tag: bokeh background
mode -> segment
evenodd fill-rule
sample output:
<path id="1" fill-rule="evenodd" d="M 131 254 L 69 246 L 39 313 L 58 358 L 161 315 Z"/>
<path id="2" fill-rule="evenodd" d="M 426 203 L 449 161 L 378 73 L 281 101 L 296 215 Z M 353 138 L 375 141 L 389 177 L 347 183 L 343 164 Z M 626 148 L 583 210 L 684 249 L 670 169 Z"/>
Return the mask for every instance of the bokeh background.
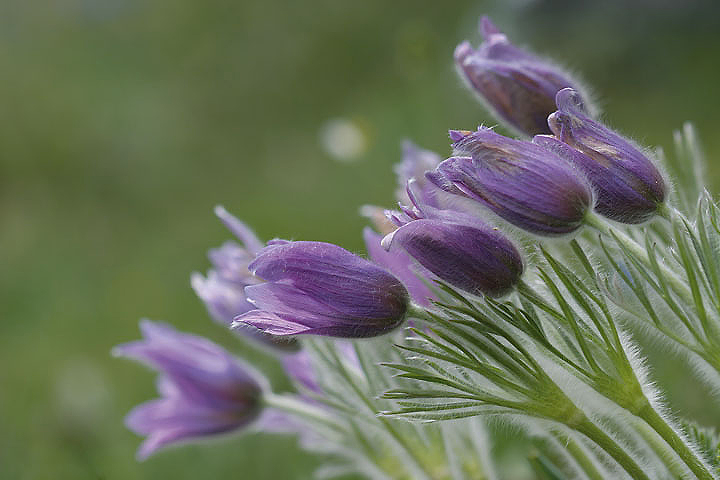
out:
<path id="1" fill-rule="evenodd" d="M 211 213 L 219 203 L 255 227 L 263 238 L 323 239 L 362 252 L 360 204 L 390 205 L 394 182 L 390 167 L 399 160 L 399 141 L 406 137 L 444 154 L 449 151 L 446 130 L 494 123 L 457 80 L 451 60 L 454 45 L 466 38 L 478 43 L 477 18 L 488 12 L 511 38 L 567 65 L 592 86 L 609 122 L 643 144 L 672 149 L 672 132 L 688 119 L 695 122 L 710 161 L 708 182 L 717 192 L 720 176 L 720 8 L 717 2 L 654 0 L 639 2 L 520 1 L 254 0 L 39 0 L 31 2 L 9 0 L 0 5 L 0 479 L 310 478 L 318 460 L 299 451 L 292 438 L 255 435 L 168 451 L 138 465 L 132 456 L 140 440 L 122 426 L 123 415 L 134 405 L 155 395 L 152 375 L 141 367 L 109 356 L 112 345 L 138 337 L 137 320 L 144 316 L 168 321 L 185 330 L 204 334 L 254 359 L 260 355 L 213 324 L 189 287 L 189 273 L 209 267 L 204 253 L 230 236 Z M 656 354 L 656 377 L 681 409 L 702 410 L 705 394 L 688 378 L 686 365 L 674 358 Z M 262 362 L 279 390 L 290 388 L 277 364 Z M 705 421 L 717 421 L 717 414 L 708 412 Z"/>

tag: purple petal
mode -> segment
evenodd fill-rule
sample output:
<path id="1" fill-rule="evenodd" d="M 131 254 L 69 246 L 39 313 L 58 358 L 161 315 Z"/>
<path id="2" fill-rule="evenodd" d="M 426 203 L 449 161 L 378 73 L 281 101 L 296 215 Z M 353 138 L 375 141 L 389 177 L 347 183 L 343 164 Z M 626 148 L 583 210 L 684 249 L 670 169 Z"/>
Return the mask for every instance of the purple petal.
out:
<path id="1" fill-rule="evenodd" d="M 266 333 L 279 336 L 300 334 L 307 333 L 312 333 L 312 329 L 306 325 L 284 319 L 279 316 L 267 311 L 259 310 L 252 310 L 234 319 L 233 327 L 245 323 L 261 330 Z"/>
<path id="2" fill-rule="evenodd" d="M 245 285 L 239 286 L 233 283 L 225 281 L 216 271 L 209 271 L 206 279 L 200 273 L 194 273 L 191 277 L 191 285 L 196 294 L 205 304 L 212 318 L 219 323 L 229 325 L 234 317 L 255 308 L 246 300 L 244 290 Z"/>
<path id="3" fill-rule="evenodd" d="M 317 380 L 317 373 L 314 368 L 310 354 L 306 350 L 301 350 L 295 354 L 283 356 L 282 361 L 283 368 L 290 378 L 294 380 L 304 388 L 311 392 L 318 393 L 322 393 Z"/>
<path id="4" fill-rule="evenodd" d="M 219 205 L 215 207 L 215 213 L 232 233 L 238 238 L 251 253 L 256 253 L 265 246 L 257 237 L 253 231 L 246 225 L 228 212 L 224 207 Z"/>

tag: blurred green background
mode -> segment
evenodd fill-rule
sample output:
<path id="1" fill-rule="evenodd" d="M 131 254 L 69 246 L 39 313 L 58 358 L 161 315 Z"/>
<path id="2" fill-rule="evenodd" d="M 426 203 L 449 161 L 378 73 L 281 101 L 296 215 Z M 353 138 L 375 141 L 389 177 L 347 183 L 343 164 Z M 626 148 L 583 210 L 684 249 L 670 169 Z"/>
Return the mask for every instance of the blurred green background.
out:
<path id="1" fill-rule="evenodd" d="M 299 451 L 292 438 L 255 435 L 168 451 L 138 465 L 132 456 L 140 440 L 122 426 L 123 415 L 134 405 L 155 395 L 152 373 L 108 354 L 113 344 L 138 338 L 137 321 L 141 316 L 165 320 L 257 357 L 211 321 L 189 287 L 189 273 L 208 268 L 205 251 L 230 237 L 211 212 L 220 203 L 255 227 L 263 238 L 323 239 L 360 251 L 363 220 L 356 212 L 363 203 L 391 205 L 394 180 L 390 167 L 399 160 L 399 141 L 406 137 L 444 154 L 449 150 L 446 130 L 494 123 L 456 79 L 450 55 L 462 38 L 479 42 L 476 26 L 479 15 L 487 12 L 517 42 L 566 64 L 594 88 L 608 122 L 643 144 L 672 148 L 672 131 L 688 119 L 695 122 L 711 162 L 709 181 L 714 190 L 719 186 L 720 130 L 720 8 L 716 2 L 678 1 L 611 2 L 467 1 L 456 2 L 364 0 L 253 1 L 47 0 L 0 2 L 0 423 L 0 479 L 309 478 L 318 460 Z M 703 396 L 676 358 L 658 358 L 656 377 L 681 409 L 702 409 Z M 265 365 L 279 389 L 289 388 L 276 364 Z"/>

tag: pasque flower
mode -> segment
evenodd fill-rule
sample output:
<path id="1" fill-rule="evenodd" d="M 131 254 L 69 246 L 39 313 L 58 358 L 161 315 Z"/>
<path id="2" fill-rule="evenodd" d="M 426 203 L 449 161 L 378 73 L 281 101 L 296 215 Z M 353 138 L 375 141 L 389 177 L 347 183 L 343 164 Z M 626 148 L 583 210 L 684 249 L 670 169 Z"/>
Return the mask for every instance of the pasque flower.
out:
<path id="1" fill-rule="evenodd" d="M 208 271 L 207 277 L 203 277 L 200 273 L 194 273 L 191 278 L 191 284 L 197 295 L 205 304 L 212 318 L 220 323 L 230 325 L 234 317 L 254 308 L 245 298 L 244 287 L 261 282 L 247 268 L 263 245 L 252 230 L 219 205 L 214 209 L 216 214 L 238 239 L 242 244 L 231 241 L 226 242 L 219 248 L 210 250 L 208 256 L 214 268 Z"/>
<path id="2" fill-rule="evenodd" d="M 116 346 L 113 351 L 113 355 L 128 357 L 146 364 L 159 372 L 158 389 L 161 397 L 142 404 L 131 411 L 126 418 L 127 427 L 139 434 L 147 437 L 137 452 L 138 459 L 145 459 L 159 449 L 168 445 L 204 438 L 241 429 L 257 418 L 261 410 L 261 400 L 266 382 L 251 369 L 219 346 L 204 338 L 180 332 L 165 324 L 144 320 L 139 323 L 144 339 Z"/>
<path id="3" fill-rule="evenodd" d="M 221 206 L 216 206 L 215 213 L 240 242 L 228 241 L 218 248 L 210 250 L 208 256 L 214 268 L 209 270 L 206 277 L 196 272 L 191 277 L 191 285 L 198 296 L 205 304 L 209 313 L 214 320 L 229 327 L 235 317 L 253 309 L 253 305 L 247 301 L 244 290 L 246 286 L 263 282 L 249 271 L 248 266 L 264 245 L 249 227 L 228 212 Z M 263 333 L 255 328 L 242 328 L 237 331 L 264 344 L 281 349 L 294 349 L 298 346 L 290 339 L 283 339 Z"/>
<path id="4" fill-rule="evenodd" d="M 434 170 L 426 174 L 427 178 L 443 190 L 475 200 L 509 222 L 532 233 L 551 236 L 571 233 L 582 225 L 586 213 L 592 204 L 592 193 L 589 185 L 573 166 L 552 152 L 531 142 L 511 139 L 498 134 L 488 128 L 480 127 L 476 132 L 460 131 L 451 131 L 450 135 L 454 142 L 454 156 L 444 161 Z"/>
<path id="5" fill-rule="evenodd" d="M 509 291 L 519 280 L 524 269 L 522 257 L 510 240 L 498 229 L 490 226 L 476 218 L 457 211 L 441 210 L 421 204 L 413 194 L 413 190 L 410 185 L 408 189 L 413 204 L 413 208 L 403 208 L 403 214 L 391 214 L 392 218 L 401 225 L 398 229 L 384 238 L 382 242 L 383 247 L 392 254 L 406 252 L 427 270 L 442 280 L 467 292 L 478 295 L 501 296 Z"/>
<path id="6" fill-rule="evenodd" d="M 557 139 L 541 136 L 535 138 L 534 142 L 567 159 L 584 173 L 592 184 L 597 196 L 595 209 L 599 213 L 613 220 L 633 224 L 645 221 L 652 217 L 665 200 L 666 188 L 662 174 L 649 158 L 639 148 L 623 137 L 605 126 L 589 118 L 585 111 L 581 96 L 575 91 L 569 88 L 558 92 L 556 101 L 558 110 L 549 117 L 549 124 Z M 573 148 L 567 148 L 563 143 Z"/>
<path id="7" fill-rule="evenodd" d="M 469 85 L 488 105 L 497 117 L 519 132 L 528 135 L 550 133 L 547 123 L 547 118 L 555 109 L 555 96 L 558 91 L 566 87 L 578 88 L 577 83 L 558 67 L 515 46 L 492 23 L 488 17 L 483 17 L 479 27 L 485 41 L 477 49 L 473 49 L 469 42 L 462 42 L 455 50 L 455 60 L 461 75 Z"/>
<path id="8" fill-rule="evenodd" d="M 249 267 L 252 272 L 267 282 L 245 288 L 247 298 L 256 308 L 236 318 L 234 325 L 248 324 L 270 334 L 279 335 L 310 334 L 352 338 L 381 335 L 397 327 L 404 319 L 408 308 L 409 296 L 407 290 L 398 279 L 380 267 L 336 245 L 320 242 L 275 240 L 270 242 L 257 256 Z"/>

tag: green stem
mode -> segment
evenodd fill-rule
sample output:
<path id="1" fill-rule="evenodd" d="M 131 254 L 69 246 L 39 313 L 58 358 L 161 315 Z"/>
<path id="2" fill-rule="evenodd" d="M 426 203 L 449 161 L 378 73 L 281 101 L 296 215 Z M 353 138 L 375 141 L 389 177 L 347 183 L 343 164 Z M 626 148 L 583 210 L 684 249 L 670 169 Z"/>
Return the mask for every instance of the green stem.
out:
<path id="1" fill-rule="evenodd" d="M 613 237 L 644 264 L 652 269 L 652 263 L 645 248 L 624 233 L 612 227 L 602 219 L 594 214 L 588 214 L 585 218 L 585 223 L 603 234 Z M 689 304 L 694 305 L 694 300 L 690 290 L 682 279 L 678 275 L 663 264 L 659 264 L 658 266 L 663 276 L 669 283 L 675 292 L 683 298 Z"/>
<path id="2" fill-rule="evenodd" d="M 648 423 L 678 455 L 695 475 L 701 480 L 714 480 L 717 478 L 709 468 L 685 442 L 681 437 L 658 413 L 648 402 L 645 406 L 638 411 L 638 416 Z"/>
<path id="3" fill-rule="evenodd" d="M 593 441 L 614 459 L 635 480 L 650 480 L 639 465 L 609 436 L 587 418 L 583 418 L 580 422 L 571 426 L 576 430 L 584 435 Z"/>
<path id="4" fill-rule="evenodd" d="M 554 429 L 551 433 L 560 444 L 564 446 L 582 469 L 590 480 L 604 480 L 603 476 L 597 468 L 593 461 L 579 444 L 569 435 Z"/>
<path id="5" fill-rule="evenodd" d="M 655 453 L 663 462 L 673 476 L 673 478 L 686 478 L 689 473 L 687 468 L 669 447 L 647 423 L 638 418 L 634 422 L 636 430 Z M 673 457 L 671 459 L 669 455 Z"/>

